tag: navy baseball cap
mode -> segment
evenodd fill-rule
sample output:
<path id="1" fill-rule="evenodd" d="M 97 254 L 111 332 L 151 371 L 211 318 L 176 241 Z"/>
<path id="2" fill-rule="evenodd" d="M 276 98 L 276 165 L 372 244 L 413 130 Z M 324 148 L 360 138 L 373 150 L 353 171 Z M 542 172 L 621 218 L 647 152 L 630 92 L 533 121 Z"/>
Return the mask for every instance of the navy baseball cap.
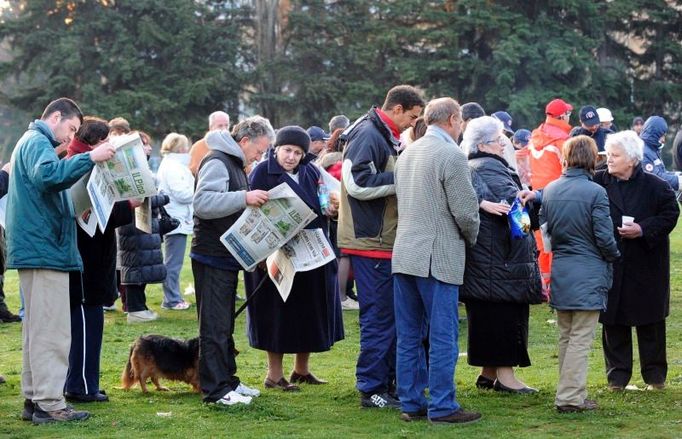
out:
<path id="1" fill-rule="evenodd" d="M 530 139 L 531 135 L 531 131 L 530 131 L 526 129 L 518 129 L 514 134 L 512 138 L 512 142 L 517 142 L 524 146 L 526 146 L 528 143 Z"/>
<path id="2" fill-rule="evenodd" d="M 323 129 L 317 126 L 312 126 L 308 128 L 307 132 L 311 140 L 311 141 L 328 140 L 330 137 Z"/>
<path id="3" fill-rule="evenodd" d="M 592 106 L 583 106 L 580 110 L 579 116 L 580 122 L 587 126 L 592 126 L 596 125 L 600 123 L 600 120 L 596 108 Z"/>
<path id="4" fill-rule="evenodd" d="M 510 134 L 514 134 L 514 132 L 512 126 L 512 117 L 507 112 L 503 111 L 500 111 L 493 113 L 492 116 L 502 122 L 504 127 L 504 131 L 510 133 Z"/>

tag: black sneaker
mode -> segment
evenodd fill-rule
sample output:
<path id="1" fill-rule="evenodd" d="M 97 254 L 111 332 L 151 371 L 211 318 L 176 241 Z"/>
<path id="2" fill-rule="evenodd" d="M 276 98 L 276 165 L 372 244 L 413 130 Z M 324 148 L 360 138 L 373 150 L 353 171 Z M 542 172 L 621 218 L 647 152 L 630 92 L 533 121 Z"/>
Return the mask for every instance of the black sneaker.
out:
<path id="1" fill-rule="evenodd" d="M 36 405 L 35 405 L 32 421 L 35 424 L 42 424 L 54 422 L 63 422 L 85 420 L 91 415 L 86 411 L 76 411 L 70 406 L 60 410 L 50 411 L 45 411 L 41 409 Z"/>
<path id="2" fill-rule="evenodd" d="M 35 410 L 35 404 L 29 399 L 25 399 L 24 401 L 24 405 L 23 410 L 21 415 L 21 419 L 25 421 L 32 421 L 34 412 Z"/>
<path id="3" fill-rule="evenodd" d="M 382 393 L 363 394 L 361 398 L 361 406 L 367 408 L 385 408 L 400 409 L 400 401 L 397 400 L 390 396 L 386 391 Z"/>
<path id="4" fill-rule="evenodd" d="M 12 314 L 7 308 L 2 307 L 1 309 L 0 307 L 0 323 L 10 323 L 21 322 L 21 318 L 17 315 Z"/>

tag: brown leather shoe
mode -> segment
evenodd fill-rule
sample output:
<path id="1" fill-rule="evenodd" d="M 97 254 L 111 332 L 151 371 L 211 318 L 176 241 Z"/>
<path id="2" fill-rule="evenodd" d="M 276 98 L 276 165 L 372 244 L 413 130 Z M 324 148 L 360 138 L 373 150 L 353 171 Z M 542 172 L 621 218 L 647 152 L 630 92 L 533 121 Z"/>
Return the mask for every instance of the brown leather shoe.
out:
<path id="1" fill-rule="evenodd" d="M 327 384 L 328 382 L 324 380 L 321 380 L 315 377 L 312 373 L 308 373 L 307 375 L 303 375 L 299 374 L 294 371 L 291 375 L 289 381 L 292 383 L 304 383 L 314 385 L 318 385 Z"/>
<path id="2" fill-rule="evenodd" d="M 282 377 L 279 381 L 276 382 L 268 378 L 265 379 L 264 384 L 264 388 L 276 389 L 280 389 L 285 392 L 295 392 L 300 390 L 299 386 L 292 384 Z"/>
<path id="3" fill-rule="evenodd" d="M 557 410 L 561 413 L 574 413 L 595 410 L 599 407 L 596 401 L 588 399 L 585 399 L 581 405 L 568 405 L 556 406 Z"/>
<path id="4" fill-rule="evenodd" d="M 429 419 L 431 423 L 435 424 L 448 423 L 461 424 L 472 423 L 477 421 L 481 419 L 481 414 L 476 412 L 468 412 L 461 408 L 456 411 L 448 415 Z"/>
<path id="5" fill-rule="evenodd" d="M 427 411 L 426 409 L 422 409 L 415 412 L 402 412 L 400 415 L 400 419 L 406 422 L 411 422 L 415 421 L 424 420 L 427 418 Z"/>

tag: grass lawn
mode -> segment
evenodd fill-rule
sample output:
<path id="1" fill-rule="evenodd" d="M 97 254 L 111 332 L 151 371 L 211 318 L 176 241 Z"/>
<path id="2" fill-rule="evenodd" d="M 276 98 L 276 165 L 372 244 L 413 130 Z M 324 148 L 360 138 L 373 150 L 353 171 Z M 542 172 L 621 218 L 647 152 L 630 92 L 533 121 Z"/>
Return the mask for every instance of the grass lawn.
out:
<path id="1" fill-rule="evenodd" d="M 130 391 L 119 390 L 119 381 L 132 341 L 139 335 L 152 333 L 187 338 L 197 336 L 196 307 L 186 311 L 160 311 L 162 293 L 159 285 L 148 287 L 148 304 L 162 316 L 157 322 L 129 325 L 121 311 L 106 314 L 100 385 L 110 395 L 111 403 L 78 405 L 91 411 L 92 417 L 85 422 L 56 425 L 34 426 L 19 419 L 23 400 L 20 390 L 21 356 L 21 325 L 17 324 L 0 324 L 0 371 L 8 380 L 0 388 L 0 437 L 22 438 L 27 437 L 320 437 L 451 437 L 462 434 L 471 437 L 604 437 L 663 438 L 682 437 L 682 244 L 682 226 L 673 234 L 671 316 L 667 319 L 669 372 L 667 390 L 660 392 L 630 391 L 618 394 L 607 391 L 600 337 L 596 338 L 590 358 L 589 394 L 600 402 L 600 409 L 591 413 L 559 415 L 554 409 L 553 402 L 557 378 L 557 330 L 554 314 L 545 304 L 531 307 L 530 353 L 533 366 L 519 371 L 518 375 L 530 385 L 540 389 L 539 394 L 528 396 L 505 395 L 476 389 L 474 385 L 478 370 L 467 365 L 465 357 L 460 357 L 456 373 L 458 399 L 464 407 L 482 412 L 483 420 L 469 426 L 433 426 L 426 422 L 405 423 L 399 420 L 397 411 L 360 409 L 358 395 L 354 388 L 354 373 L 359 343 L 358 312 L 344 312 L 346 338 L 329 352 L 311 356 L 311 369 L 319 377 L 330 380 L 327 386 L 304 386 L 300 393 L 289 393 L 262 389 L 266 365 L 264 353 L 250 348 L 245 335 L 245 320 L 243 314 L 237 321 L 235 336 L 240 354 L 237 360 L 240 379 L 262 390 L 262 395 L 247 407 L 219 409 L 201 403 L 201 399 L 184 383 L 164 382 L 172 391 L 142 394 L 137 386 Z M 17 273 L 10 270 L 5 286 L 10 307 L 16 311 L 19 306 Z M 191 280 L 191 268 L 186 262 L 182 277 L 183 289 Z M 466 352 L 466 325 L 460 327 L 460 352 Z M 636 365 L 632 383 L 643 389 L 644 385 Z M 292 357 L 286 356 L 284 368 L 291 369 Z"/>

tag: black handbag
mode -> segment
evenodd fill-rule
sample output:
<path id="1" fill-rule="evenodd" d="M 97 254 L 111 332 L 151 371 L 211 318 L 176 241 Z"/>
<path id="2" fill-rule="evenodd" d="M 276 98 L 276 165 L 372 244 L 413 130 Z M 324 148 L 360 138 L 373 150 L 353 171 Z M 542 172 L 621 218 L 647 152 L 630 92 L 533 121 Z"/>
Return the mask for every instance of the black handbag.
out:
<path id="1" fill-rule="evenodd" d="M 169 232 L 173 231 L 180 225 L 180 221 L 173 217 L 171 217 L 163 206 L 159 206 L 159 211 L 160 215 L 159 220 L 159 232 L 162 237 Z"/>

